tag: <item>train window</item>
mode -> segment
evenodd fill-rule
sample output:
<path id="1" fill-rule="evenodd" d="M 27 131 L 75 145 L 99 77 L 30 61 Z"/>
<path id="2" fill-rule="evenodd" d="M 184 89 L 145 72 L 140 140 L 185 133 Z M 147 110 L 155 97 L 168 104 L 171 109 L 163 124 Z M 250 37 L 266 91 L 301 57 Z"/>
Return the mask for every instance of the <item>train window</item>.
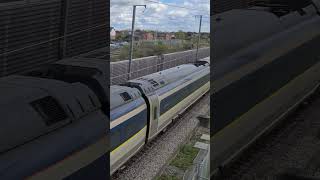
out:
<path id="1" fill-rule="evenodd" d="M 152 119 L 156 120 L 157 118 L 157 107 L 154 107 L 154 118 Z"/>
<path id="2" fill-rule="evenodd" d="M 46 125 L 49 126 L 57 123 L 66 119 L 67 117 L 67 115 L 63 109 L 60 105 L 53 97 L 49 96 L 31 102 L 31 105 L 35 110 L 43 119 Z"/>
<path id="3" fill-rule="evenodd" d="M 209 81 L 209 75 L 207 75 L 203 77 L 185 87 L 171 95 L 167 97 L 163 100 L 160 103 L 160 114 L 162 114 L 164 113 L 173 107 L 178 103 L 188 96 L 198 88 L 203 85 L 207 82 Z"/>
<path id="4" fill-rule="evenodd" d="M 122 133 L 125 134 L 126 140 L 133 136 L 134 136 L 136 129 L 137 123 L 131 122 L 123 129 L 126 131 Z"/>
<path id="5" fill-rule="evenodd" d="M 130 95 L 126 92 L 122 92 L 124 93 L 120 93 L 120 96 L 124 99 L 122 100 L 127 101 L 131 99 L 132 99 Z"/>

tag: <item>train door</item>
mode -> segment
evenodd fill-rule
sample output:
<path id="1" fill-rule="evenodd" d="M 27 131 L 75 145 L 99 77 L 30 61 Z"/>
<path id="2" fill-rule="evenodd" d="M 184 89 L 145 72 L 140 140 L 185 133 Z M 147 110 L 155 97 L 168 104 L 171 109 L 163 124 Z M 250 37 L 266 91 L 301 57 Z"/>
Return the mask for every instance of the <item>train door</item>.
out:
<path id="1" fill-rule="evenodd" d="M 157 95 L 155 94 L 151 96 L 149 96 L 150 108 L 149 112 L 150 114 L 149 127 L 148 140 L 152 139 L 157 133 L 158 129 L 159 110 L 159 100 Z"/>

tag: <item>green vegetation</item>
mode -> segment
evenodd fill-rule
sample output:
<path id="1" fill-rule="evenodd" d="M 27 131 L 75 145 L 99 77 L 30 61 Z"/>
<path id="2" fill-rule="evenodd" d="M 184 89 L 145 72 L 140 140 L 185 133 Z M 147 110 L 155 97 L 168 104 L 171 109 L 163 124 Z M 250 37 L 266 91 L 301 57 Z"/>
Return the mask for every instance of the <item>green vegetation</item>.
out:
<path id="1" fill-rule="evenodd" d="M 133 59 L 138 58 L 158 55 L 176 52 L 180 51 L 184 51 L 194 49 L 196 48 L 196 44 L 197 40 L 193 39 L 194 40 L 181 40 L 181 43 L 171 43 L 173 44 L 167 43 L 171 41 L 168 41 L 165 43 L 161 41 L 152 41 L 142 42 L 144 41 L 134 43 L 133 55 Z M 129 45 L 125 45 L 120 48 L 120 49 L 116 50 L 117 52 L 118 53 L 112 52 L 111 53 L 111 60 L 114 61 L 124 60 L 128 59 L 129 55 Z M 210 43 L 208 39 L 202 39 L 200 43 L 199 42 L 200 48 L 205 47 L 209 47 Z"/>
<path id="2" fill-rule="evenodd" d="M 156 179 L 159 180 L 180 180 L 181 178 L 176 177 L 178 176 L 165 175 L 162 175 Z"/>
<path id="3" fill-rule="evenodd" d="M 187 145 L 183 145 L 180 150 L 180 151 L 175 158 L 171 161 L 170 165 L 172 165 L 181 169 L 185 170 L 194 163 L 193 162 L 193 161 L 197 154 L 199 150 L 199 149 L 193 147 L 193 146 L 189 144 Z"/>
<path id="4" fill-rule="evenodd" d="M 176 40 L 177 39 L 186 39 L 186 35 L 185 32 L 184 32 L 181 30 L 179 30 L 179 31 L 175 33 Z"/>

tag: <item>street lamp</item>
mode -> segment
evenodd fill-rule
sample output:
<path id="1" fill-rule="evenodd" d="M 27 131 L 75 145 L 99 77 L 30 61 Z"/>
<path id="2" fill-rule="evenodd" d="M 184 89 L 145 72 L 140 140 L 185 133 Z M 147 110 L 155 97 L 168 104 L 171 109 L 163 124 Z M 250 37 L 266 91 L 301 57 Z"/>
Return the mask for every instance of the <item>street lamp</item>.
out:
<path id="1" fill-rule="evenodd" d="M 133 13 L 132 24 L 131 35 L 131 39 L 129 53 L 129 61 L 128 76 L 128 80 L 130 80 L 131 76 L 131 69 L 132 61 L 133 53 L 133 49 L 134 33 L 134 29 L 135 19 L 135 15 L 136 7 L 138 6 L 142 6 L 146 8 L 146 5 L 133 5 Z"/>

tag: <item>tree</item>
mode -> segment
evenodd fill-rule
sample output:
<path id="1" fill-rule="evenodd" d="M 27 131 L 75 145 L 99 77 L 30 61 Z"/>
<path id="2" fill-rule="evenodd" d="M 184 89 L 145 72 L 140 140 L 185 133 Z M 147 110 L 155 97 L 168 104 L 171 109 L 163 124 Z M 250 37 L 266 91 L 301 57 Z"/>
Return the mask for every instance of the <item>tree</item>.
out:
<path id="1" fill-rule="evenodd" d="M 180 39 L 184 40 L 186 36 L 185 32 L 184 32 L 181 30 L 179 30 L 179 31 L 175 33 L 175 37 L 176 39 Z"/>

